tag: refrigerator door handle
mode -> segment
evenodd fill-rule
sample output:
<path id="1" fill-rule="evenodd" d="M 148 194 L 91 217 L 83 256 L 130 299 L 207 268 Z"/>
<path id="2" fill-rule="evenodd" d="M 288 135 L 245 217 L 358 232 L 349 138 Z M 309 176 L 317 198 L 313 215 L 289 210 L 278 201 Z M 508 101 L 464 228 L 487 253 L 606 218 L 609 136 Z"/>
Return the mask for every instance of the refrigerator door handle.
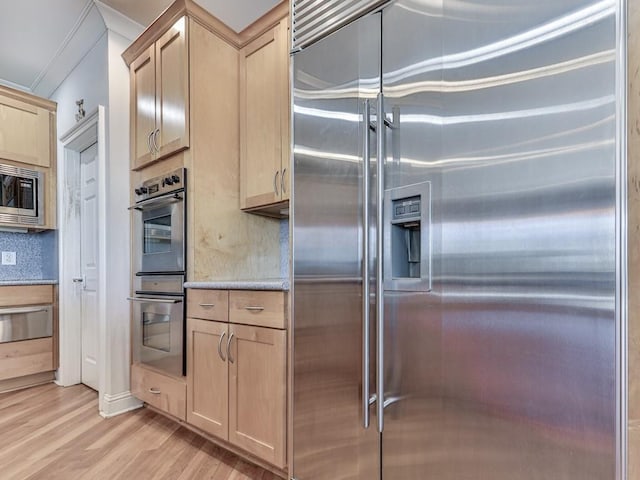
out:
<path id="1" fill-rule="evenodd" d="M 370 99 L 364 99 L 363 126 L 364 135 L 363 144 L 363 157 L 362 220 L 363 231 L 362 238 L 362 310 L 363 314 L 362 323 L 362 393 L 363 427 L 368 430 L 370 423 L 370 387 L 369 383 L 370 371 L 370 288 L 369 265 L 370 261 L 369 248 L 369 213 L 370 191 L 370 127 L 371 123 L 370 116 Z"/>
<path id="2" fill-rule="evenodd" d="M 380 92 L 377 98 L 377 123 L 379 127 L 377 131 L 377 164 L 376 227 L 376 307 L 377 339 L 376 343 L 377 391 L 377 410 L 378 432 L 382 434 L 384 427 L 384 297 L 383 256 L 384 250 L 383 246 L 384 228 L 383 220 L 384 204 L 384 171 L 386 151 L 386 136 L 384 104 L 384 94 Z"/>

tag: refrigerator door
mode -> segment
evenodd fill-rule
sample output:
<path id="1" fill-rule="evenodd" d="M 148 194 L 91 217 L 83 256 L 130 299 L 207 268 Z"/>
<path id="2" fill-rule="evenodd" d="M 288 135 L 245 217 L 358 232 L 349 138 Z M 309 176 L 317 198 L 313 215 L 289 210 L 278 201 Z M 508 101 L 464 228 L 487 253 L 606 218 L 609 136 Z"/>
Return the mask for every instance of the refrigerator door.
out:
<path id="1" fill-rule="evenodd" d="M 363 368 L 363 322 L 363 227 L 363 163 L 365 138 L 370 137 L 370 152 L 375 155 L 375 135 L 364 121 L 366 99 L 374 101 L 380 87 L 380 45 L 381 15 L 377 14 L 365 17 L 294 55 L 294 107 L 293 130 L 294 145 L 293 258 L 293 376 L 293 476 L 298 480 L 374 480 L 379 477 L 379 437 L 373 424 L 369 429 L 364 429 Z M 375 364 L 371 364 L 371 392 L 374 391 Z"/>
<path id="2" fill-rule="evenodd" d="M 382 466 L 383 480 L 539 480 L 611 480 L 615 478 L 616 427 L 615 326 L 615 2 L 588 0 L 439 1 L 399 0 L 383 11 L 383 87 L 387 116 L 394 128 L 388 128 L 385 189 L 391 196 L 405 186 L 430 181 L 431 225 L 428 234 L 431 239 L 431 290 L 411 291 L 385 283 L 385 400 Z M 407 226 L 408 254 L 392 257 L 392 262 L 418 257 L 417 239 Z M 389 213 L 384 222 L 395 221 Z"/>

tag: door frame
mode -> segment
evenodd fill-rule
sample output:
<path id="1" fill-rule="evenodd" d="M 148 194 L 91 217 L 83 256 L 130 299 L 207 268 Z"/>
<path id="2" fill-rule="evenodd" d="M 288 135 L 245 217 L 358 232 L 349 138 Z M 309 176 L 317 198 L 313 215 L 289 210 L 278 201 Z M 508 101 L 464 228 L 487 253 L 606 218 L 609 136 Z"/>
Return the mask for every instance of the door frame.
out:
<path id="1" fill-rule="evenodd" d="M 98 254 L 99 270 L 97 290 L 98 302 L 98 386 L 99 412 L 104 411 L 105 380 L 108 374 L 108 366 L 106 360 L 106 240 L 107 225 L 106 200 L 106 118 L 105 107 L 101 105 L 82 121 L 60 137 L 63 158 L 58 167 L 58 205 L 59 233 L 58 244 L 59 266 L 59 321 L 60 355 L 59 368 L 56 374 L 56 383 L 61 386 L 68 386 L 81 383 L 82 336 L 81 299 L 72 280 L 81 271 L 79 252 L 81 242 L 80 201 L 80 152 L 97 142 L 98 158 Z"/>

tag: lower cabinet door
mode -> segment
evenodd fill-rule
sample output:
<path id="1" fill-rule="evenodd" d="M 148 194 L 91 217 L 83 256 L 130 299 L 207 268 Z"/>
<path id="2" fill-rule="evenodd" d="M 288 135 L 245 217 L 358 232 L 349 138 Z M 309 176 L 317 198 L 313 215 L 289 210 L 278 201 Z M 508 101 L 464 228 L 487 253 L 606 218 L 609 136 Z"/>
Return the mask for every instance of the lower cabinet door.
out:
<path id="1" fill-rule="evenodd" d="M 280 468 L 286 467 L 286 441 L 286 331 L 267 328 L 229 324 L 229 333 L 231 340 L 228 362 L 229 366 L 229 442 Z"/>
<path id="2" fill-rule="evenodd" d="M 225 323 L 188 318 L 187 323 L 187 422 L 211 434 L 224 440 L 228 440 L 228 366 L 227 362 L 228 340 L 228 325 Z"/>

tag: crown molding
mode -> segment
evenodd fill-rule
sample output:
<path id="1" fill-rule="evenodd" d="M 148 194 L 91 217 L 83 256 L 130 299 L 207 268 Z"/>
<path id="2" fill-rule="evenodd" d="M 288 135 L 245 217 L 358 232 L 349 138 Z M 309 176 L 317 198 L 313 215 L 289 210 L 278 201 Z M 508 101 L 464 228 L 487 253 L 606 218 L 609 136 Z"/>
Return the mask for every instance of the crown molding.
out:
<path id="1" fill-rule="evenodd" d="M 287 15 L 289 10 L 289 0 L 284 0 L 260 18 L 239 33 L 232 29 L 192 0 L 176 0 L 138 37 L 122 55 L 128 67 L 141 54 L 149 48 L 161 34 L 168 30 L 179 18 L 186 15 L 234 47 L 239 49 L 255 38 L 259 36 Z"/>
<path id="2" fill-rule="evenodd" d="M 135 39 L 144 31 L 144 27 L 118 11 L 98 0 L 93 0 L 98 10 L 102 17 L 107 29 L 117 33 L 122 36 L 131 41 Z"/>

